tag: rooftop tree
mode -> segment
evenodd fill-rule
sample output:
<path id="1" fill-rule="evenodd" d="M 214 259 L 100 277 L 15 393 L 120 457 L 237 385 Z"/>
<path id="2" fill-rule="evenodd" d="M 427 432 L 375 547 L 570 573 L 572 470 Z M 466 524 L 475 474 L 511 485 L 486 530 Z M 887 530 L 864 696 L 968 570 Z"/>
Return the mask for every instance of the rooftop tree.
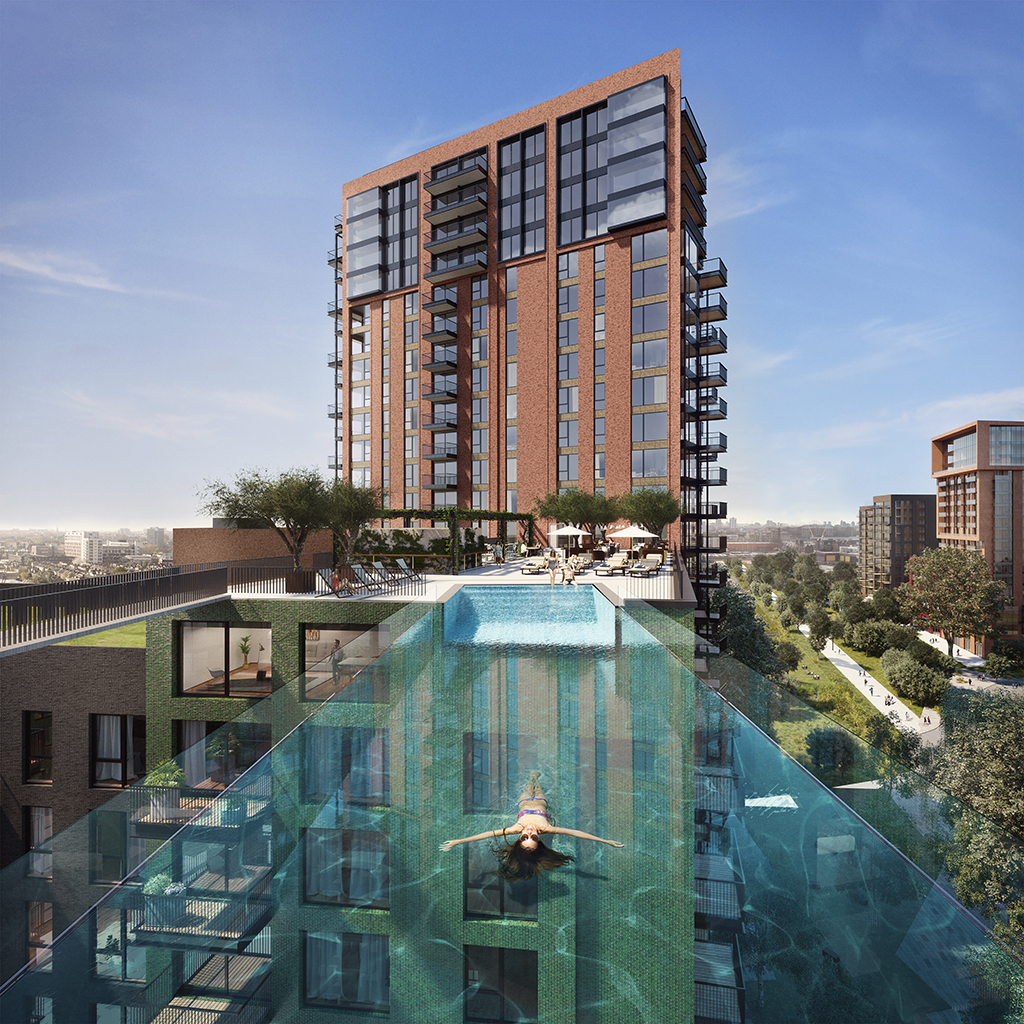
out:
<path id="1" fill-rule="evenodd" d="M 569 488 L 556 493 L 549 493 L 535 503 L 534 514 L 539 518 L 572 524 L 593 534 L 597 526 L 604 527 L 618 519 L 619 511 L 616 503 L 613 499 L 575 488 Z"/>
<path id="2" fill-rule="evenodd" d="M 680 516 L 680 508 L 678 499 L 668 492 L 651 488 L 637 488 L 617 499 L 619 516 L 639 525 L 651 533 L 659 536 L 664 527 L 678 520 Z"/>
<path id="3" fill-rule="evenodd" d="M 384 511 L 385 492 L 380 488 L 354 486 L 349 480 L 337 480 L 327 487 L 327 502 L 326 525 L 334 534 L 336 545 L 335 556 L 341 554 L 350 562 L 361 531 L 373 521 L 381 518 Z"/>
<path id="4" fill-rule="evenodd" d="M 906 569 L 908 581 L 898 588 L 897 595 L 904 611 L 916 629 L 927 628 L 938 629 L 948 644 L 948 653 L 952 658 L 954 641 L 957 637 L 986 636 L 995 632 L 1003 604 L 1003 584 L 992 580 L 986 560 L 978 551 L 942 547 L 928 550 L 907 560 Z"/>
<path id="5" fill-rule="evenodd" d="M 260 468 L 240 471 L 233 482 L 227 483 L 220 480 L 208 481 L 200 494 L 200 512 L 233 521 L 236 529 L 251 524 L 273 529 L 278 533 L 292 556 L 295 569 L 300 569 L 302 552 L 311 532 L 328 526 L 327 485 L 316 469 L 296 468 L 272 476 Z"/>

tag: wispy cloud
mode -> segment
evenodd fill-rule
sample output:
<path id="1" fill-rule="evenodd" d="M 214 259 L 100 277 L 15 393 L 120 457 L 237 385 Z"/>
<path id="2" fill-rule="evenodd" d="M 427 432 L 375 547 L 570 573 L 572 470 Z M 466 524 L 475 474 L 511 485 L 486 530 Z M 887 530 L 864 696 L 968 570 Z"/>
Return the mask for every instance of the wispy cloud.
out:
<path id="1" fill-rule="evenodd" d="M 962 313 L 951 313 L 924 320 L 901 323 L 890 323 L 882 319 L 869 320 L 838 333 L 833 327 L 828 330 L 827 351 L 836 353 L 838 357 L 811 374 L 807 378 L 821 381 L 858 379 L 866 375 L 922 358 L 938 359 L 951 342 L 961 339 L 965 342 L 978 325 Z M 814 338 L 803 337 L 803 346 L 818 345 Z"/>
<path id="2" fill-rule="evenodd" d="M 127 293 L 125 287 L 111 280 L 105 272 L 93 262 L 64 254 L 49 252 L 15 251 L 8 247 L 0 250 L 0 272 L 43 279 L 64 284 L 119 293 Z"/>
<path id="3" fill-rule="evenodd" d="M 792 200 L 794 192 L 776 189 L 770 182 L 775 173 L 769 164 L 747 163 L 735 152 L 708 159 L 707 168 L 708 179 L 712 184 L 708 197 L 709 214 L 707 226 L 712 227 L 731 220 L 752 215 L 768 208 L 784 204 Z"/>
<path id="4" fill-rule="evenodd" d="M 939 433 L 978 419 L 1024 419 L 1024 385 L 995 391 L 974 392 L 933 401 L 927 401 L 902 409 L 873 409 L 869 417 L 825 427 L 819 430 L 790 436 L 795 443 L 801 440 L 806 449 L 818 451 L 871 447 L 890 440 L 896 434 L 914 434 L 925 440 Z"/>
<path id="5" fill-rule="evenodd" d="M 221 432 L 232 423 L 241 426 L 257 417 L 288 421 L 297 420 L 299 413 L 294 402 L 285 402 L 278 396 L 267 392 L 182 390 L 175 388 L 172 393 L 152 392 L 119 395 L 116 403 L 104 396 L 95 396 L 72 388 L 64 392 L 65 406 L 86 428 L 165 440 L 199 440 Z"/>

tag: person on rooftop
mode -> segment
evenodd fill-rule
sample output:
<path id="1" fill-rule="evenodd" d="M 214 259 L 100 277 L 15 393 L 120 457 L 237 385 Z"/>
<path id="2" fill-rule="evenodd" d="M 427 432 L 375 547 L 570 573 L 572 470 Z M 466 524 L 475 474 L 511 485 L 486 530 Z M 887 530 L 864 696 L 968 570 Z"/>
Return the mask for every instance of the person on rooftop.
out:
<path id="1" fill-rule="evenodd" d="M 519 810 L 516 823 L 506 827 L 459 839 L 447 840 L 440 844 L 439 850 L 446 852 L 461 844 L 500 837 L 502 841 L 491 847 L 499 861 L 498 874 L 512 882 L 520 881 L 563 866 L 576 858 L 561 853 L 546 846 L 539 836 L 549 833 L 566 835 L 598 842 L 622 849 L 623 843 L 609 840 L 577 830 L 558 827 L 551 823 L 548 812 L 548 802 L 540 785 L 538 772 L 534 771 L 530 775 L 518 802 Z"/>

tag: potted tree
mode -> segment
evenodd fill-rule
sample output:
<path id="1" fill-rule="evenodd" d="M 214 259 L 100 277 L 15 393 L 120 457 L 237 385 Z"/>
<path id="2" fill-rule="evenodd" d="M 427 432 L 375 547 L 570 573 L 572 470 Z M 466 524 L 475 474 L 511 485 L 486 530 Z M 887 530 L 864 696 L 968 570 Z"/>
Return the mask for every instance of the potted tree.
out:
<path id="1" fill-rule="evenodd" d="M 239 642 L 239 646 L 243 659 L 243 670 L 248 670 L 248 658 L 251 648 L 251 634 L 240 638 Z"/>
<path id="2" fill-rule="evenodd" d="M 164 820 L 175 817 L 180 807 L 180 790 L 186 786 L 186 778 L 183 768 L 175 760 L 168 760 L 151 771 L 145 777 L 143 785 L 151 790 L 150 797 L 151 818 L 158 820 Z"/>
<path id="3" fill-rule="evenodd" d="M 187 910 L 187 902 L 185 896 L 186 886 L 179 882 L 173 882 L 169 874 L 161 872 L 146 881 L 143 887 L 144 907 L 144 918 L 147 926 L 151 928 L 173 927 L 180 923 Z"/>

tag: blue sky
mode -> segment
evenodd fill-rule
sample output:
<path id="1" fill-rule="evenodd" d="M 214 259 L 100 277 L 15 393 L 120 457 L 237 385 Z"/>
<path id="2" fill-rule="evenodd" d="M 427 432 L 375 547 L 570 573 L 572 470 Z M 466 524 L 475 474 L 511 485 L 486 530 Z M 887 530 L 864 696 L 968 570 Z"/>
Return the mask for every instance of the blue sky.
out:
<path id="1" fill-rule="evenodd" d="M 326 262 L 344 181 L 679 45 L 684 91 L 708 141 L 708 246 L 729 267 L 728 456 L 730 513 L 742 520 L 851 520 L 876 493 L 930 491 L 929 438 L 977 418 L 1024 418 L 1024 4 L 976 1 L 968 3 L 119 3 L 4 0 L 0 7 L 0 527 L 104 528 L 202 525 L 196 495 L 204 481 L 251 467 L 326 466 L 331 451 L 331 272 Z"/>

